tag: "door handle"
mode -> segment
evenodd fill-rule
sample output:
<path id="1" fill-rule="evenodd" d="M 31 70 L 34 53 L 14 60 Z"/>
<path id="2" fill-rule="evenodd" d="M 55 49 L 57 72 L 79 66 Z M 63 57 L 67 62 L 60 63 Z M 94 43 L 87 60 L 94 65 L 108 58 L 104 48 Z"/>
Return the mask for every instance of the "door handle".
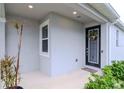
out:
<path id="1" fill-rule="evenodd" d="M 103 53 L 103 50 L 101 50 L 101 53 Z"/>

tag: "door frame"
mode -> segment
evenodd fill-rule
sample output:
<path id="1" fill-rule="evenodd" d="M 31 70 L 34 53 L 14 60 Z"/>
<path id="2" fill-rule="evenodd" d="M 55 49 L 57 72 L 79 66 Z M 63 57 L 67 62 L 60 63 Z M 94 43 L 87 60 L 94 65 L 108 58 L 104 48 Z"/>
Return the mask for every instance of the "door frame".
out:
<path id="1" fill-rule="evenodd" d="M 92 66 L 96 67 L 101 68 L 101 27 L 102 26 L 99 25 L 95 26 L 89 27 L 85 29 L 85 46 L 86 44 L 85 49 L 85 65 Z M 98 28 L 99 30 L 99 58 L 98 56 L 99 60 L 98 59 L 99 63 L 98 64 L 90 63 L 88 61 L 88 52 L 87 54 L 88 49 L 87 51 L 88 45 L 88 30 L 91 29 L 95 29 L 93 28 Z"/>

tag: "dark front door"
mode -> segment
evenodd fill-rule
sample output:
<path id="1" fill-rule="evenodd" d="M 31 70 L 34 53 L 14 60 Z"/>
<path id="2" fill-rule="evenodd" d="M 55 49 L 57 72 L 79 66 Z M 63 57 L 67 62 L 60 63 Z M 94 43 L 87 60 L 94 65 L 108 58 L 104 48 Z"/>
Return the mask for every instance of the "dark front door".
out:
<path id="1" fill-rule="evenodd" d="M 101 33 L 100 28 L 101 30 L 100 26 L 101 25 L 97 26 L 86 28 L 86 65 L 95 66 L 96 67 L 100 67 L 100 41 Z"/>

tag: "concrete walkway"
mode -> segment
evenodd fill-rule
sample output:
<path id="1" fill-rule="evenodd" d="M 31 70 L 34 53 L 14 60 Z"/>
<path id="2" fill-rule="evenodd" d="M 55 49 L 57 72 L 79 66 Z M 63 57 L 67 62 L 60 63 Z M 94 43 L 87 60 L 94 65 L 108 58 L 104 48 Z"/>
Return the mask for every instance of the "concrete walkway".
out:
<path id="1" fill-rule="evenodd" d="M 45 75 L 44 75 L 40 72 L 32 72 L 27 74 L 23 74 L 22 77 L 22 79 L 20 85 L 24 87 L 26 89 L 80 89 L 84 88 L 84 85 L 87 81 L 88 83 L 88 78 L 90 75 L 90 73 L 86 71 L 82 70 L 78 70 L 76 71 L 62 76 L 54 77 L 49 77 Z"/>

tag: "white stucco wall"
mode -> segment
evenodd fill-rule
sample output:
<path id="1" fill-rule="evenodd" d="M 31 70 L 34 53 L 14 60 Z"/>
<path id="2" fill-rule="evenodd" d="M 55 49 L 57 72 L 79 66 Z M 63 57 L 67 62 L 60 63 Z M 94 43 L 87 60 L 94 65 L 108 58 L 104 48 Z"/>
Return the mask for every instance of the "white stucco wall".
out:
<path id="1" fill-rule="evenodd" d="M 84 28 L 82 24 L 67 18 L 59 15 L 54 15 L 53 13 L 51 20 L 51 26 L 51 55 L 52 71 L 51 75 L 54 76 L 59 75 L 66 74 L 77 69 L 81 69 L 79 68 L 83 67 L 85 60 L 85 33 Z M 78 59 L 78 62 L 76 62 L 76 59 Z"/>
<path id="2" fill-rule="evenodd" d="M 110 64 L 112 60 L 124 60 L 124 53 L 123 55 L 124 47 L 124 39 L 123 41 L 124 37 L 124 31 L 123 31 L 114 25 L 111 25 L 110 34 L 110 61 L 111 59 Z M 120 45 L 116 46 L 116 30 L 120 31 L 119 32 L 119 38 L 118 41 L 119 39 L 119 44 Z"/>
<path id="3" fill-rule="evenodd" d="M 28 72 L 32 71 L 39 70 L 39 43 L 39 25 L 36 20 L 35 22 L 34 20 L 33 20 L 20 17 L 16 17 L 12 16 L 14 17 L 7 17 L 6 32 L 6 55 L 13 56 L 17 56 L 17 40 L 18 40 L 16 29 L 14 27 L 14 23 L 13 25 L 12 20 L 21 20 L 19 21 L 23 22 L 24 26 L 23 32 L 22 45 L 21 51 L 20 62 L 20 68 L 21 72 Z"/>
<path id="4" fill-rule="evenodd" d="M 5 53 L 5 23 L 4 22 L 0 22 L 0 59 L 4 57 Z"/>
<path id="5" fill-rule="evenodd" d="M 4 4 L 0 3 L 0 59 L 4 57 L 5 53 L 5 13 Z"/>
<path id="6" fill-rule="evenodd" d="M 2 3 L 0 3 L 0 61 L 2 57 L 3 58 L 5 55 L 5 20 L 6 22 L 5 17 L 5 13 L 4 4 Z M 0 84 L 0 89 L 1 87 L 1 83 Z M 0 82 L 1 80 L 1 79 L 0 77 Z M 0 75 L 1 76 L 1 73 Z"/>
<path id="7" fill-rule="evenodd" d="M 4 4 L 2 3 L 0 3 L 0 18 L 5 18 L 5 11 Z"/>
<path id="8" fill-rule="evenodd" d="M 0 61 L 2 57 L 3 58 L 5 54 L 5 23 L 4 22 L 0 22 Z M 0 79 L 0 89 L 1 87 L 1 77 Z M 0 78 L 1 76 L 1 71 L 0 73 Z"/>
<path id="9" fill-rule="evenodd" d="M 106 24 L 101 24 L 101 67 L 102 69 L 105 65 L 109 65 L 109 23 L 104 23 Z"/>
<path id="10" fill-rule="evenodd" d="M 85 33 L 83 25 L 80 23 L 67 18 L 54 13 L 52 13 L 46 17 L 42 22 L 41 24 L 45 22 L 48 18 L 49 20 L 49 57 L 47 57 L 40 55 L 40 66 L 41 72 L 42 72 L 50 76 L 55 76 L 59 75 L 66 74 L 74 70 L 79 69 L 84 66 L 85 58 Z M 78 59 L 78 62 L 75 62 L 76 58 Z"/>

